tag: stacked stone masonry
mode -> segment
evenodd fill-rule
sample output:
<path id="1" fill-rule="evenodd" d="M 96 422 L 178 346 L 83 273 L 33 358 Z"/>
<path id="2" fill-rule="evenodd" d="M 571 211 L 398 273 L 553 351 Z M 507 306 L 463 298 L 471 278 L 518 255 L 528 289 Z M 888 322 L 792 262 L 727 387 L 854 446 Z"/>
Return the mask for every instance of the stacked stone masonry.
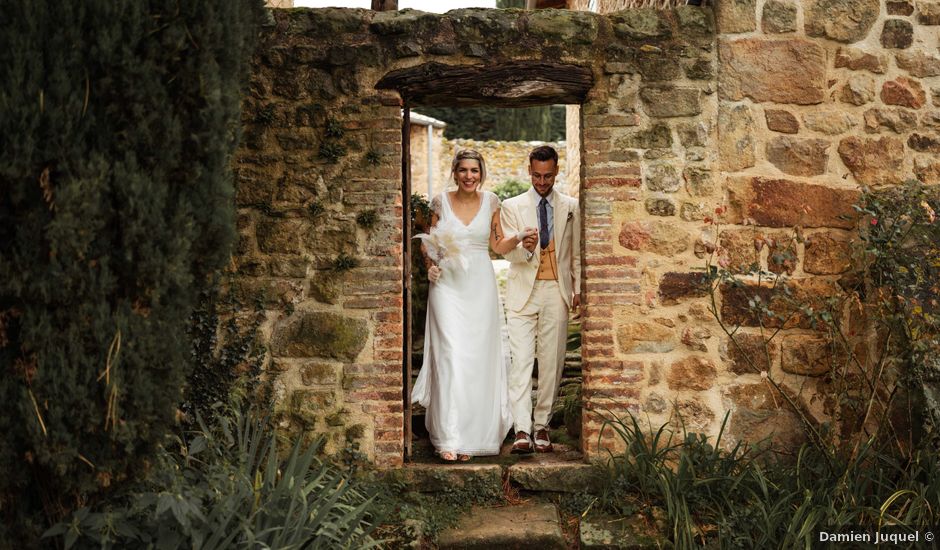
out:
<path id="1" fill-rule="evenodd" d="M 724 248 L 731 271 L 755 264 L 790 277 L 793 291 L 811 303 L 832 292 L 849 265 L 848 247 L 854 225 L 852 205 L 862 185 L 889 185 L 914 176 L 932 184 L 940 181 L 940 59 L 937 52 L 940 3 L 860 0 L 718 2 L 714 8 L 638 9 L 604 15 L 566 10 L 456 10 L 444 15 L 340 9 L 275 10 L 257 58 L 244 116 L 244 144 L 235 164 L 241 240 L 236 260 L 245 296 L 261 294 L 268 314 L 266 331 L 283 424 L 306 434 L 326 434 L 330 453 L 353 444 L 382 467 L 401 463 L 404 449 L 402 290 L 401 99 L 394 91 L 376 91 L 375 84 L 390 71 L 432 62 L 481 67 L 520 61 L 558 62 L 591 68 L 594 83 L 577 112 L 580 171 L 583 266 L 584 449 L 590 457 L 616 441 L 611 432 L 601 433 L 603 415 L 637 414 L 656 425 L 682 418 L 687 428 L 716 434 L 727 412 L 733 438 L 754 440 L 771 435 L 785 444 L 799 439 L 798 422 L 762 380 L 761 370 L 782 381 L 816 418 L 824 418 L 821 354 L 828 348 L 825 339 L 799 318 L 787 324 L 769 353 L 747 353 L 760 345 L 753 317 L 733 289 L 721 289 L 716 302 L 725 322 L 742 325 L 740 346 L 731 345 L 709 311 L 710 297 L 701 283 L 708 239 Z M 720 206 L 726 209 L 717 235 L 707 221 Z M 772 237 L 774 245 L 755 250 L 754 236 Z M 793 260 L 779 260 L 781 250 L 791 251 Z"/>

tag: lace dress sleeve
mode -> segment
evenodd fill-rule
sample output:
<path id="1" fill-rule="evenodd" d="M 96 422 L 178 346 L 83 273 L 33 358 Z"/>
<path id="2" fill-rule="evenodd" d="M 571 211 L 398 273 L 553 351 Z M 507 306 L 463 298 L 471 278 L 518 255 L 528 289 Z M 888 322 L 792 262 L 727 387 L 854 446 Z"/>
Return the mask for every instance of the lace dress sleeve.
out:
<path id="1" fill-rule="evenodd" d="M 489 201 L 490 212 L 495 212 L 499 210 L 501 206 L 501 202 L 496 194 L 491 192 L 487 192 L 487 198 Z"/>
<path id="2" fill-rule="evenodd" d="M 431 200 L 430 207 L 433 213 L 437 215 L 440 219 L 441 215 L 441 208 L 442 204 L 441 203 L 442 199 L 440 193 Z"/>

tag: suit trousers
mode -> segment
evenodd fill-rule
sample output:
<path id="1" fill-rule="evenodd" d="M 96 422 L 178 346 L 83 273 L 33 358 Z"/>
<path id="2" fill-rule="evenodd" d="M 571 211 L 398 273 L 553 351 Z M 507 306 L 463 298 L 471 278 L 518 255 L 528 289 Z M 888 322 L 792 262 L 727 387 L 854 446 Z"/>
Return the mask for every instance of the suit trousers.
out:
<path id="1" fill-rule="evenodd" d="M 509 376 L 509 398 L 513 413 L 515 430 L 533 434 L 532 380 L 533 360 L 538 357 L 538 386 L 534 417 L 534 430 L 547 429 L 551 415 L 552 407 L 559 388 L 564 362 L 567 336 L 568 308 L 564 301 L 557 281 L 536 280 L 530 297 L 522 309 L 518 311 L 508 310 L 507 315 L 511 360 Z"/>

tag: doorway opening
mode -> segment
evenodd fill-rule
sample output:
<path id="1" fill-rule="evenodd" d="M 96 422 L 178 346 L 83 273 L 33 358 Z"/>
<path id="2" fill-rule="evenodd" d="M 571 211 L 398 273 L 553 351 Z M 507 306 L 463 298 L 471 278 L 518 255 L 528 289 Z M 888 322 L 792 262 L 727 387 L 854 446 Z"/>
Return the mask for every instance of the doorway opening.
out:
<path id="1" fill-rule="evenodd" d="M 431 198 L 454 186 L 450 171 L 452 158 L 459 149 L 476 149 L 486 158 L 488 175 L 482 189 L 494 192 L 502 200 L 524 193 L 531 187 L 527 170 L 529 150 L 544 143 L 559 151 L 559 170 L 554 189 L 577 198 L 581 187 L 580 126 L 579 106 L 592 82 L 590 71 L 579 67 L 515 62 L 512 67 L 435 67 L 406 70 L 410 75 L 388 75 L 379 85 L 398 89 L 406 103 L 403 113 L 403 197 L 409 197 L 410 208 L 404 209 L 405 267 L 404 301 L 405 339 L 403 381 L 405 408 L 405 461 L 427 462 L 435 459 L 425 424 L 424 407 L 411 404 L 411 390 L 423 362 L 428 282 L 420 247 L 412 235 L 429 230 Z M 549 432 L 556 450 L 550 458 L 581 460 L 581 402 L 580 319 L 571 314 L 568 322 L 566 353 L 562 378 L 552 411 Z M 490 252 L 502 304 L 507 303 L 504 298 L 509 262 Z M 513 436 L 510 431 L 498 457 L 478 457 L 481 462 L 507 460 Z M 510 361 L 504 307 L 501 312 L 504 361 Z M 533 396 L 537 387 L 537 361 L 533 370 Z M 437 78 L 427 78 L 428 72 L 436 72 Z M 477 88 L 467 90 L 471 80 Z M 398 87 L 388 85 L 397 78 Z"/>

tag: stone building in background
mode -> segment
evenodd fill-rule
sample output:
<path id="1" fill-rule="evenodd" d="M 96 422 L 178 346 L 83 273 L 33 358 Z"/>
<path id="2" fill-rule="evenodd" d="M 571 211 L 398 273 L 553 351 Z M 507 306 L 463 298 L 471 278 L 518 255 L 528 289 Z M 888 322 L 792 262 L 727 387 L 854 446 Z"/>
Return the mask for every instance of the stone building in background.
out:
<path id="1" fill-rule="evenodd" d="M 452 155 L 444 144 L 444 134 L 445 122 L 411 111 L 410 116 L 410 149 L 411 160 L 410 167 L 412 193 L 416 193 L 426 196 L 433 196 L 449 183 L 446 178 L 442 178 L 439 167 L 445 162 L 449 165 Z"/>

